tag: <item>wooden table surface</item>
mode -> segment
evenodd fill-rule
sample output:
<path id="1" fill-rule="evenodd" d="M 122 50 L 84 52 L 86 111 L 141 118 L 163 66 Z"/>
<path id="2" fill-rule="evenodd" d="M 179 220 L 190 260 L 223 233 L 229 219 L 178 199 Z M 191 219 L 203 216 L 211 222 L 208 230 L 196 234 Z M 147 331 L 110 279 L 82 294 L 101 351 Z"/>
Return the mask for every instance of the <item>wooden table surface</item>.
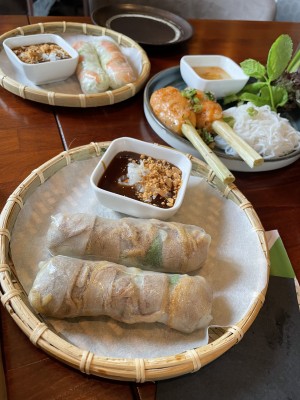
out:
<path id="1" fill-rule="evenodd" d="M 87 109 L 54 107 L 29 101 L 16 96 L 0 87 L 0 137 L 1 141 L 0 156 L 0 206 L 3 207 L 8 197 L 24 178 L 34 169 L 63 150 L 87 144 L 93 141 L 102 141 L 111 140 L 121 136 L 132 136 L 146 141 L 163 143 L 147 123 L 143 110 L 143 90 L 132 98 L 116 105 Z M 155 383 L 137 384 L 111 381 L 91 376 L 84 375 L 49 356 L 34 346 L 18 327 L 2 306 L 1 309 L 1 346 L 7 391 L 9 400 L 62 399 L 82 400 L 87 399 L 155 399 Z M 300 39 L 300 24 L 280 22 L 222 21 L 191 20 L 195 35 L 183 46 L 175 47 L 163 52 L 154 50 L 148 52 L 151 63 L 151 76 L 164 69 L 178 65 L 182 54 L 221 54 L 231 57 L 238 63 L 247 58 L 254 58 L 265 64 L 269 47 L 280 34 L 288 33 L 296 45 Z M 300 277 L 300 160 L 289 166 L 275 171 L 255 173 L 235 173 L 237 186 L 253 205 L 266 230 L 278 229 L 298 278 Z M 80 22 L 91 22 L 87 17 L 46 17 L 0 16 L 0 34 L 20 26 L 38 22 L 61 20 Z"/>

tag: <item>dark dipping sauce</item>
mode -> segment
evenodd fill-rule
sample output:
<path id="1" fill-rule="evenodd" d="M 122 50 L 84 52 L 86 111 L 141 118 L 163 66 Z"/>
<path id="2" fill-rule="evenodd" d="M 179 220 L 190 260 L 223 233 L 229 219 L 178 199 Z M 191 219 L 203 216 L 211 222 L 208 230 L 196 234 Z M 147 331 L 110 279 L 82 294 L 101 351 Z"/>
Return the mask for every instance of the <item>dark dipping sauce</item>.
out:
<path id="1" fill-rule="evenodd" d="M 100 179 L 98 183 L 98 187 L 104 190 L 111 192 L 153 205 L 162 208 L 169 208 L 174 205 L 178 191 L 181 185 L 181 171 L 171 163 L 165 161 L 159 160 L 133 152 L 128 151 L 118 152 L 107 167 L 105 172 Z M 180 185 L 177 187 L 173 187 L 173 182 L 168 195 L 169 201 L 164 197 L 158 194 L 153 198 L 151 198 L 151 202 L 141 198 L 142 194 L 137 191 L 136 187 L 120 183 L 120 178 L 127 176 L 128 170 L 128 164 L 135 161 L 138 165 L 142 159 L 146 160 L 149 159 L 155 162 L 160 167 L 164 164 L 169 170 L 179 171 L 180 175 Z M 151 178 L 152 171 L 146 176 Z M 174 199 L 172 205 L 170 202 L 171 197 Z M 160 180 L 164 177 L 160 174 Z M 159 173 L 159 168 L 155 173 Z M 165 180 L 168 179 L 166 175 Z"/>

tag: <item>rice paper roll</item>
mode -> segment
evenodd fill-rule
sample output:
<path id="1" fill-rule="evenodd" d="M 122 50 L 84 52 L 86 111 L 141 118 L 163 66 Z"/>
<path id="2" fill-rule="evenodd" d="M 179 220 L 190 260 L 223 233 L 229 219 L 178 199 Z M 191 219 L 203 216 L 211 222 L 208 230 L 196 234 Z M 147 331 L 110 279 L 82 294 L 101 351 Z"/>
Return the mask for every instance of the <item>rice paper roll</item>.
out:
<path id="1" fill-rule="evenodd" d="M 93 42 L 101 63 L 101 65 L 107 74 L 109 78 L 110 82 L 110 88 L 117 89 L 125 85 L 133 82 L 137 79 L 136 75 L 127 58 L 122 52 L 119 46 L 113 39 L 103 38 L 99 38 Z"/>
<path id="2" fill-rule="evenodd" d="M 132 267 L 163 272 L 187 273 L 199 269 L 207 259 L 211 238 L 201 227 L 179 223 L 162 221 L 154 219 L 142 219 L 127 217 L 115 220 L 83 213 L 65 214 L 52 215 L 52 220 L 47 235 L 47 244 L 51 255 L 62 255 L 87 259 L 106 260 Z"/>
<path id="3" fill-rule="evenodd" d="M 211 288 L 204 277 L 175 274 L 166 274 L 141 270 L 136 268 L 130 268 L 106 261 L 92 261 L 76 259 L 63 256 L 57 256 L 39 264 L 40 268 L 29 294 L 29 300 L 34 309 L 45 316 L 63 319 L 63 318 L 109 316 L 114 319 L 128 324 L 157 322 L 184 333 L 190 333 L 198 329 L 207 327 L 211 320 L 212 294 Z"/>
<path id="4" fill-rule="evenodd" d="M 73 44 L 73 46 L 79 54 L 79 59 L 76 71 L 76 74 L 80 84 L 83 93 L 88 94 L 93 94 L 102 92 L 106 91 L 109 87 L 110 82 L 109 78 L 101 66 L 97 53 L 92 43 L 83 41 L 78 41 Z"/>

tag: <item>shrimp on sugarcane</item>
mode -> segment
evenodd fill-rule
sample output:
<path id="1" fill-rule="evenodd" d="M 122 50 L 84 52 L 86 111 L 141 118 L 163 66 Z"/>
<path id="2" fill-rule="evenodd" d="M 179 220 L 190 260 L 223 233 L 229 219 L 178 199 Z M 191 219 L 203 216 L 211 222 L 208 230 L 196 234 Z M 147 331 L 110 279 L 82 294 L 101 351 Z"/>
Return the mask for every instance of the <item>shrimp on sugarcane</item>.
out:
<path id="1" fill-rule="evenodd" d="M 153 92 L 150 98 L 150 104 L 152 107 L 154 115 L 171 130 L 176 134 L 181 135 L 190 141 L 217 176 L 226 184 L 234 181 L 234 176 L 211 149 L 215 143 L 212 135 L 204 130 L 197 131 L 195 127 L 196 124 L 197 112 L 201 110 L 201 106 L 200 99 L 193 95 L 193 102 L 198 103 L 197 107 L 193 107 L 189 98 L 182 92 L 176 88 L 166 87 Z"/>
<path id="2" fill-rule="evenodd" d="M 188 120 L 195 128 L 196 124 L 196 116 L 194 111 L 192 110 L 188 99 L 182 96 L 180 91 L 174 87 L 169 86 L 157 90 L 152 94 L 150 100 L 150 104 L 152 108 L 154 113 L 162 123 L 163 123 L 172 131 L 182 136 L 182 130 L 181 132 L 182 125 Z"/>
<path id="3" fill-rule="evenodd" d="M 202 137 L 207 144 L 211 144 L 213 141 L 211 134 L 213 130 L 211 125 L 214 121 L 222 119 L 223 116 L 222 107 L 207 94 L 195 89 L 187 88 L 182 91 L 174 87 L 169 86 L 157 90 L 151 95 L 150 104 L 154 113 L 160 121 L 164 123 L 170 130 L 182 136 L 182 132 L 181 131 L 182 125 L 188 121 L 192 124 L 192 126 L 199 130 Z"/>
<path id="4" fill-rule="evenodd" d="M 204 92 L 188 87 L 181 91 L 179 89 L 169 86 L 153 92 L 150 98 L 150 102 L 154 115 L 173 132 L 189 139 L 196 149 L 200 152 L 202 156 L 215 171 L 221 169 L 225 166 L 215 165 L 219 162 L 216 159 L 212 160 L 209 152 L 205 145 L 212 149 L 215 145 L 215 135 L 222 136 L 250 167 L 262 164 L 263 158 L 255 151 L 243 140 L 237 136 L 230 126 L 230 119 L 223 117 L 223 112 L 220 104 L 215 101 L 212 94 Z M 226 174 L 227 183 L 234 178 L 227 169 Z M 226 179 L 222 175 L 220 179 Z"/>

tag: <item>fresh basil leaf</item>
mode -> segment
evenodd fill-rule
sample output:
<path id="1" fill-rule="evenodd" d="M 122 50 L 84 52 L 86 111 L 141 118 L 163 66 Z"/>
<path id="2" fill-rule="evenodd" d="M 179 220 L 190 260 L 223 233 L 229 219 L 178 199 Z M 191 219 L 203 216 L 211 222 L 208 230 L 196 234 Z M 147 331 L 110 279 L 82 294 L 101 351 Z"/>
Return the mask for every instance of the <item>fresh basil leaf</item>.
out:
<path id="1" fill-rule="evenodd" d="M 264 79 L 266 72 L 266 70 L 264 66 L 259 62 L 253 59 L 247 59 L 240 63 L 240 65 L 246 75 L 259 79 Z"/>
<path id="2" fill-rule="evenodd" d="M 279 77 L 285 70 L 291 58 L 293 50 L 293 44 L 292 40 L 289 35 L 285 34 L 281 34 L 272 45 L 270 49 L 268 54 L 267 65 L 267 72 L 270 83 L 271 82 L 279 78 Z"/>

